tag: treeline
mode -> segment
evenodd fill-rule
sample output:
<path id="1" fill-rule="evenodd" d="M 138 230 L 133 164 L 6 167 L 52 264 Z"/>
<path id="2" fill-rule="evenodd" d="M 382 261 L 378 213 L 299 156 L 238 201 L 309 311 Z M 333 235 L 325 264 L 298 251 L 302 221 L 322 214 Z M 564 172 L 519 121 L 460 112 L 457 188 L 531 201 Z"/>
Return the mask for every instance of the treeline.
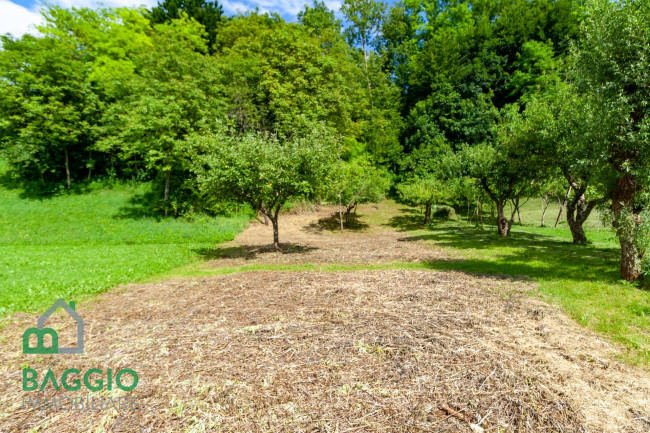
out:
<path id="1" fill-rule="evenodd" d="M 226 201 L 247 202 L 273 222 L 278 245 L 278 210 L 290 198 L 322 199 L 341 204 L 347 216 L 359 203 L 380 199 L 392 186 L 404 201 L 424 206 L 427 221 L 435 204 L 471 205 L 480 211 L 486 203 L 495 211 L 498 234 L 508 236 L 522 200 L 528 197 L 557 197 L 566 204 L 566 220 L 576 243 L 588 242 L 582 226 L 594 208 L 607 209 L 622 246 L 621 277 L 632 282 L 642 276 L 647 246 L 647 206 L 650 169 L 650 3 L 640 0 L 499 0 L 449 1 L 403 0 L 389 6 L 375 0 L 345 0 L 341 8 L 345 26 L 323 2 L 313 1 L 289 24 L 275 14 L 248 13 L 226 18 L 217 2 L 166 0 L 153 9 L 47 9 L 39 36 L 3 37 L 0 64 L 0 146 L 16 180 L 49 189 L 102 177 L 154 181 L 158 212 L 175 215 L 197 212 L 220 213 Z"/>
<path id="2" fill-rule="evenodd" d="M 345 160 L 359 166 L 389 166 L 400 159 L 399 128 L 399 90 L 376 60 L 367 58 L 347 44 L 338 19 L 321 2 L 305 8 L 296 23 L 287 23 L 277 15 L 253 13 L 226 18 L 214 3 L 171 0 L 149 11 L 133 9 L 64 9 L 53 6 L 44 11 L 46 24 L 39 28 L 39 36 L 2 37 L 3 50 L 0 54 L 0 135 L 2 150 L 16 179 L 47 190 L 105 176 L 122 179 L 155 180 L 161 213 L 178 215 L 190 211 L 218 212 L 221 200 L 198 192 L 193 166 L 200 151 L 193 139 L 225 130 L 239 137 L 254 133 L 287 142 L 308 135 L 320 124 L 340 139 Z"/>
<path id="3" fill-rule="evenodd" d="M 607 210 L 621 245 L 621 277 L 631 283 L 642 277 L 647 266 L 648 220 L 647 212 L 650 177 L 650 2 L 636 0 L 620 1 L 599 0 L 585 1 L 458 2 L 430 5 L 403 5 L 393 9 L 383 28 L 387 47 L 397 47 L 392 50 L 392 73 L 403 89 L 406 127 L 403 137 L 409 173 L 413 174 L 398 187 L 405 199 L 427 206 L 437 202 L 468 200 L 481 204 L 488 201 L 495 210 L 498 234 L 507 236 L 518 212 L 521 198 L 561 196 L 566 204 L 566 220 L 576 243 L 588 242 L 582 225 L 596 206 Z M 414 29 L 410 32 L 391 31 L 391 22 L 398 29 Z M 408 34 L 406 40 L 391 35 Z"/>

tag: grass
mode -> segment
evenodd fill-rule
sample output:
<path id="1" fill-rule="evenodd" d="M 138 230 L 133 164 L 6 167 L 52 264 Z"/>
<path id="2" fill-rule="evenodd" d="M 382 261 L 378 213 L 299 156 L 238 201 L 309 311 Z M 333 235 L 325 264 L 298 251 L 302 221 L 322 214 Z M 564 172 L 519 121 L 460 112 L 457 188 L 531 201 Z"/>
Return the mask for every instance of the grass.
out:
<path id="1" fill-rule="evenodd" d="M 247 216 L 207 218 L 191 222 L 179 219 L 158 219 L 148 216 L 139 209 L 138 200 L 148 192 L 150 186 L 144 184 L 137 186 L 117 186 L 110 189 L 98 189 L 82 194 L 57 195 L 49 198 L 33 199 L 24 198 L 21 190 L 0 187 L 0 309 L 2 315 L 16 311 L 42 311 L 58 298 L 77 299 L 101 292 L 117 285 L 138 280 L 195 261 L 202 249 L 213 247 L 217 243 L 230 240 L 247 224 Z"/>
<path id="2" fill-rule="evenodd" d="M 500 239 L 493 224 L 488 224 L 489 214 L 484 216 L 485 228 L 481 229 L 464 221 L 437 221 L 428 228 L 422 226 L 419 212 L 394 203 L 387 224 L 407 232 L 406 241 L 425 241 L 450 251 L 457 260 L 429 262 L 430 267 L 442 270 L 457 270 L 478 274 L 499 274 L 531 277 L 538 282 L 540 295 L 547 300 L 560 306 L 574 319 L 588 328 L 607 335 L 630 350 L 623 358 L 632 363 L 650 366 L 650 292 L 620 280 L 619 273 L 620 248 L 613 231 L 599 223 L 596 212 L 584 227 L 590 243 L 586 245 L 573 245 L 569 230 L 563 222 L 558 228 L 540 226 L 539 200 L 531 200 L 522 210 L 522 225 L 515 224 L 509 237 Z M 558 209 L 556 205 L 549 209 L 546 224 L 554 224 Z"/>

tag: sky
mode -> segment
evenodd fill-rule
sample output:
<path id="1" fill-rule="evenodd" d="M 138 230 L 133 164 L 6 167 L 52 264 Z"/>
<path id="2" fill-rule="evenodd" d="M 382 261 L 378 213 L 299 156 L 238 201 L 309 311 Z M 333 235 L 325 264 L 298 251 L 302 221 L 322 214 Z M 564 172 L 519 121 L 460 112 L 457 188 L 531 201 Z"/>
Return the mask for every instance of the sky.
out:
<path id="1" fill-rule="evenodd" d="M 0 0 L 0 34 L 10 33 L 15 36 L 19 36 L 25 33 L 35 33 L 34 25 L 41 23 L 39 11 L 44 4 L 43 0 Z M 218 2 L 222 5 L 225 14 L 230 15 L 255 9 L 257 6 L 261 12 L 277 12 L 288 21 L 294 21 L 297 14 L 307 2 L 311 4 L 311 0 L 222 0 Z M 131 6 L 141 6 L 150 7 L 156 4 L 158 0 L 105 0 L 101 1 L 93 0 L 48 0 L 47 3 L 64 7 L 95 7 L 101 4 L 108 7 Z M 336 10 L 340 8 L 342 0 L 324 0 L 330 9 Z"/>

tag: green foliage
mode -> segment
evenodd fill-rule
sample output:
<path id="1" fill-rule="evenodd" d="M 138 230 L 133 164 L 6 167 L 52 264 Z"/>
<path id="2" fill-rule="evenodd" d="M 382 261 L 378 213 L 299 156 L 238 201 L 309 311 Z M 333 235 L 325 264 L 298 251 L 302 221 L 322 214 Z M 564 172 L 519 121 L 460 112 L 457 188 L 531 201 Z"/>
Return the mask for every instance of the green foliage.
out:
<path id="1" fill-rule="evenodd" d="M 374 0 L 345 0 L 341 7 L 341 11 L 346 18 L 352 25 L 345 30 L 346 37 L 350 46 L 361 46 L 365 56 L 370 45 L 373 43 L 380 26 L 382 16 L 385 10 L 385 4 Z"/>
<path id="2" fill-rule="evenodd" d="M 94 133 L 91 126 L 100 114 L 98 97 L 88 79 L 88 69 L 84 62 L 82 53 L 76 52 L 68 41 L 50 37 L 36 37 L 26 35 L 16 41 L 7 36 L 2 36 L 3 49 L 0 53 L 0 148 L 17 176 L 24 181 L 41 181 L 44 187 L 46 182 L 70 182 L 70 171 L 78 172 L 89 162 L 88 147 L 93 143 Z"/>
<path id="3" fill-rule="evenodd" d="M 209 50 L 212 51 L 218 29 L 224 19 L 222 6 L 216 1 L 196 0 L 163 0 L 158 2 L 157 6 L 151 9 L 148 16 L 152 24 L 157 24 L 168 23 L 186 16 L 193 19 L 204 27 L 206 32 L 204 36 Z"/>
<path id="4" fill-rule="evenodd" d="M 440 206 L 437 206 L 435 211 L 433 214 L 434 217 L 439 218 L 448 219 L 448 220 L 452 219 L 456 219 L 456 213 L 454 208 L 450 206 L 444 205 Z"/>
<path id="5" fill-rule="evenodd" d="M 170 182 L 172 173 L 187 177 L 189 160 L 192 156 L 186 138 L 198 130 L 211 127 L 209 119 L 216 119 L 222 110 L 216 64 L 213 58 L 203 55 L 205 44 L 201 38 L 204 29 L 195 22 L 184 18 L 170 23 L 157 25 L 156 32 L 152 38 L 152 48 L 136 59 L 137 71 L 125 85 L 125 96 L 115 101 L 107 111 L 104 121 L 106 136 L 97 146 L 105 152 L 117 151 L 122 159 L 131 164 L 142 163 L 146 169 L 150 169 L 164 176 L 163 205 L 166 213 L 170 206 Z M 182 211 L 177 202 L 173 207 L 175 215 Z"/>
<path id="6" fill-rule="evenodd" d="M 619 3 L 600 0 L 594 0 L 589 6 L 584 28 L 584 37 L 577 55 L 577 83 L 579 88 L 593 97 L 596 107 L 597 116 L 607 120 L 597 127 L 605 132 L 598 137 L 595 143 L 597 157 L 617 173 L 611 194 L 615 228 L 617 226 L 622 253 L 621 266 L 622 277 L 632 283 L 641 275 L 642 260 L 645 254 L 644 244 L 636 241 L 638 237 L 630 235 L 629 226 L 630 217 L 639 230 L 642 225 L 641 214 L 650 201 L 650 105 L 650 30 L 647 24 L 650 19 L 650 6 L 648 2 L 632 0 Z"/>
<path id="7" fill-rule="evenodd" d="M 58 40 L 67 41 L 69 49 L 82 53 L 82 58 L 90 70 L 87 79 L 96 85 L 95 90 L 101 100 L 109 100 L 119 94 L 121 83 L 131 77 L 136 67 L 135 61 L 137 57 L 150 49 L 152 45 L 150 34 L 150 23 L 145 17 L 142 10 L 125 8 L 109 9 L 95 9 L 81 8 L 63 9 L 59 7 L 52 7 L 44 10 L 45 25 L 39 28 L 43 34 Z"/>
<path id="8" fill-rule="evenodd" d="M 258 133 L 251 133 L 236 137 L 224 129 L 212 134 L 193 137 L 194 150 L 198 153 L 193 169 L 197 176 L 197 183 L 203 193 L 221 198 L 231 198 L 250 204 L 253 209 L 261 211 L 272 220 L 274 228 L 274 242 L 277 248 L 279 243 L 278 228 L 278 217 L 280 210 L 288 200 L 301 198 L 312 199 L 318 189 L 322 187 L 330 168 L 340 156 L 340 146 L 338 138 L 328 129 L 321 125 L 312 125 L 308 134 L 301 136 L 296 134 L 290 139 L 284 139 L 274 135 Z"/>
<path id="9" fill-rule="evenodd" d="M 339 34 L 341 29 L 341 24 L 340 20 L 336 19 L 333 11 L 327 8 L 326 4 L 322 1 L 317 0 L 313 0 L 312 5 L 305 5 L 303 10 L 298 13 L 298 22 L 307 29 L 310 33 L 314 33 L 320 35 L 326 35 L 329 31 L 335 34 Z"/>
<path id="10" fill-rule="evenodd" d="M 449 200 L 451 193 L 446 183 L 430 175 L 425 177 L 418 177 L 406 183 L 401 183 L 396 187 L 402 201 L 406 203 L 415 206 L 429 206 L 444 202 Z"/>
<path id="11" fill-rule="evenodd" d="M 298 132 L 305 133 L 313 121 L 324 122 L 344 134 L 349 134 L 353 130 L 352 111 L 352 98 L 356 92 L 354 83 L 355 66 L 349 61 L 347 47 L 339 41 L 327 48 L 325 53 L 320 39 L 316 35 L 311 35 L 302 27 L 255 15 L 236 17 L 225 25 L 219 35 L 217 45 L 221 46 L 219 57 L 223 72 L 223 82 L 229 107 L 229 115 L 240 132 L 257 131 L 275 132 L 286 135 Z"/>
<path id="12" fill-rule="evenodd" d="M 346 209 L 347 216 L 357 205 L 367 203 L 375 203 L 383 200 L 386 196 L 391 184 L 391 179 L 389 173 L 384 169 L 374 167 L 366 160 L 357 158 L 350 162 L 340 161 L 332 170 L 327 183 L 330 188 L 329 195 L 330 201 L 342 204 Z"/>
<path id="13" fill-rule="evenodd" d="M 449 183 L 441 180 L 430 174 L 420 177 L 416 177 L 407 182 L 398 184 L 397 189 L 399 196 L 404 203 L 416 206 L 422 206 L 425 210 L 425 223 L 431 223 L 432 212 L 434 207 L 441 202 L 448 202 L 452 198 L 453 193 Z"/>

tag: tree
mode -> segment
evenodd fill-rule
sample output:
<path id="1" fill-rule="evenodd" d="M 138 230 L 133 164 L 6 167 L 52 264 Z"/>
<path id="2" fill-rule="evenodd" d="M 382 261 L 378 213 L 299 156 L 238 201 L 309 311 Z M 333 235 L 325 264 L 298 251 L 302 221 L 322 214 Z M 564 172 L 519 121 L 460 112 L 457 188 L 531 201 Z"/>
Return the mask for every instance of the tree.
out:
<path id="1" fill-rule="evenodd" d="M 559 171 L 566 181 L 566 215 L 567 224 L 572 232 L 573 243 L 587 243 L 583 225 L 595 207 L 604 203 L 608 200 L 613 173 L 597 148 L 608 130 L 606 118 L 599 116 L 593 101 L 588 95 L 580 95 L 572 85 L 563 84 L 550 91 L 533 96 L 527 105 L 523 115 L 530 141 L 522 144 L 529 149 L 531 155 L 543 155 L 541 162 L 549 172 Z"/>
<path id="2" fill-rule="evenodd" d="M 218 28 L 224 20 L 224 16 L 222 7 L 217 1 L 195 0 L 163 0 L 158 2 L 157 6 L 152 8 L 148 16 L 153 25 L 166 23 L 170 23 L 173 20 L 182 18 L 184 14 L 200 23 L 205 29 L 205 35 L 208 51 L 214 53 L 214 44 Z"/>
<path id="3" fill-rule="evenodd" d="M 236 199 L 250 204 L 252 208 L 260 211 L 271 220 L 273 227 L 273 246 L 280 251 L 279 230 L 279 212 L 287 200 L 301 198 L 313 198 L 317 190 L 323 187 L 329 171 L 340 155 L 339 139 L 328 129 L 320 125 L 312 125 L 308 134 L 300 136 L 294 134 L 291 139 L 282 139 L 275 135 L 260 133 L 252 133 L 238 135 L 222 130 L 212 134 L 196 135 L 193 139 L 194 151 L 197 155 L 193 168 L 197 178 L 197 184 L 204 193 L 219 197 Z"/>
<path id="4" fill-rule="evenodd" d="M 386 4 L 373 0 L 344 0 L 341 11 L 351 24 L 345 31 L 348 42 L 350 46 L 357 46 L 361 45 L 364 61 L 365 70 L 368 71 L 368 63 L 367 63 L 369 47 L 374 42 L 380 27 L 382 16 L 386 8 Z"/>
<path id="5" fill-rule="evenodd" d="M 303 26 L 284 23 L 280 18 L 265 15 L 251 14 L 235 17 L 223 26 L 217 38 L 218 56 L 229 116 L 243 134 L 249 131 L 265 131 L 286 135 L 306 131 L 313 122 L 323 122 L 343 135 L 353 135 L 358 128 L 352 117 L 353 104 L 361 87 L 356 79 L 356 65 L 351 61 L 348 48 L 344 42 L 330 39 L 331 44 L 324 48 L 322 40 Z"/>
<path id="6" fill-rule="evenodd" d="M 560 212 L 562 212 L 562 205 L 563 207 L 562 199 L 565 195 L 567 189 L 565 180 L 560 173 L 553 173 L 546 179 L 540 181 L 537 188 L 541 201 L 541 207 L 542 213 L 540 226 L 542 227 L 546 226 L 545 219 L 546 212 L 550 202 L 553 198 L 557 199 L 558 203 L 560 206 Z M 559 222 L 560 215 L 558 215 L 558 220 Z"/>
<path id="7" fill-rule="evenodd" d="M 3 49 L 0 54 L 0 147 L 16 175 L 23 181 L 40 180 L 43 186 L 50 181 L 58 182 L 64 180 L 67 188 L 71 187 L 73 178 L 86 168 L 86 157 L 89 147 L 94 143 L 94 132 L 92 128 L 101 112 L 93 86 L 87 78 L 89 72 L 83 52 L 79 52 L 69 40 L 50 37 L 37 37 L 26 35 L 16 41 L 9 36 L 1 36 Z"/>
<path id="8" fill-rule="evenodd" d="M 450 189 L 446 183 L 432 175 L 428 175 L 423 177 L 416 177 L 406 182 L 401 183 L 397 186 L 397 190 L 402 200 L 406 203 L 411 205 L 424 207 L 425 212 L 424 221 L 425 224 L 431 224 L 433 206 L 439 203 L 449 199 L 451 195 Z"/>
<path id="9" fill-rule="evenodd" d="M 345 221 L 348 225 L 350 215 L 353 210 L 356 211 L 358 204 L 378 202 L 385 198 L 391 183 L 390 177 L 388 173 L 385 169 L 375 168 L 366 160 L 359 158 L 350 162 L 340 161 L 332 172 L 331 182 L 329 182 L 331 186 L 330 199 L 345 207 Z M 343 213 L 339 211 L 341 222 L 341 232 L 343 228 Z"/>
<path id="10" fill-rule="evenodd" d="M 597 141 L 597 152 L 616 174 L 611 194 L 614 223 L 621 247 L 621 278 L 632 283 L 641 277 L 643 259 L 645 254 L 642 212 L 647 208 L 650 189 L 650 92 L 650 25 L 650 5 L 647 1 L 633 0 L 614 2 L 603 0 L 594 0 L 589 6 L 584 28 L 584 36 L 577 58 L 578 87 L 584 92 L 592 95 L 596 104 L 600 127 L 605 131 Z"/>
<path id="11" fill-rule="evenodd" d="M 102 150 L 118 149 L 123 159 L 143 162 L 147 168 L 159 173 L 164 179 L 163 203 L 165 214 L 171 209 L 178 213 L 178 203 L 170 202 L 170 187 L 173 173 L 187 173 L 190 156 L 187 139 L 191 134 L 201 129 L 211 127 L 221 111 L 221 89 L 214 59 L 202 54 L 206 49 L 202 36 L 203 32 L 202 26 L 191 20 L 184 18 L 170 23 L 157 25 L 153 37 L 153 48 L 137 58 L 137 70 L 125 87 L 127 94 L 112 104 L 105 117 L 105 127 L 107 134 L 99 145 Z"/>
<path id="12" fill-rule="evenodd" d="M 334 11 L 327 8 L 326 4 L 322 1 L 317 0 L 313 0 L 312 5 L 306 4 L 303 10 L 298 13 L 298 22 L 307 29 L 310 33 L 314 33 L 318 35 L 323 35 L 329 31 L 339 35 L 341 28 L 341 24 L 340 20 L 336 19 Z"/>
<path id="13" fill-rule="evenodd" d="M 541 163 L 528 153 L 527 148 L 522 144 L 531 139 L 527 136 L 530 132 L 526 127 L 516 105 L 506 107 L 503 111 L 496 139 L 490 144 L 485 143 L 473 146 L 466 146 L 458 153 L 459 165 L 464 173 L 475 179 L 495 205 L 497 212 L 497 230 L 500 236 L 504 237 L 509 234 L 515 215 L 518 210 L 519 200 L 531 186 L 535 180 L 541 177 L 539 170 Z M 513 210 L 509 220 L 505 215 L 505 206 L 510 199 L 514 202 Z"/>

